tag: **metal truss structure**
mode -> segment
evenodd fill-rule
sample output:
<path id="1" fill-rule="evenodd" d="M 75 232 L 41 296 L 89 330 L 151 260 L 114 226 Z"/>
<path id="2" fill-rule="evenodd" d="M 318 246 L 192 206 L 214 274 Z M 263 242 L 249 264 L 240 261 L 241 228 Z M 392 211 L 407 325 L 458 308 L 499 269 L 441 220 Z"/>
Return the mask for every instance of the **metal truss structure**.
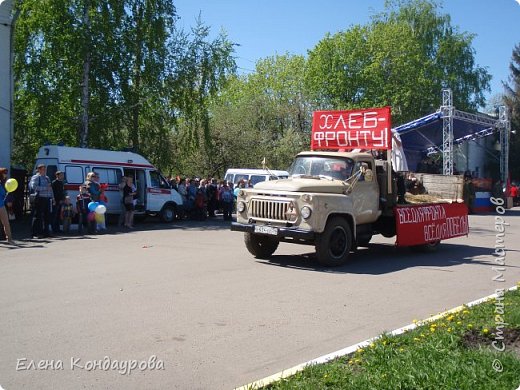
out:
<path id="1" fill-rule="evenodd" d="M 509 173 L 509 152 L 510 130 L 510 126 L 511 126 L 507 108 L 504 106 L 499 106 L 499 114 L 498 123 L 500 131 L 500 169 L 501 179 L 504 184 L 506 184 Z"/>
<path id="2" fill-rule="evenodd" d="M 453 175 L 453 120 L 454 110 L 451 89 L 447 88 L 442 89 L 442 106 L 439 108 L 442 115 L 443 124 L 442 128 L 443 134 L 442 148 L 443 162 L 443 175 Z"/>
<path id="3" fill-rule="evenodd" d="M 443 158 L 443 175 L 453 175 L 453 160 L 454 156 L 453 145 L 462 143 L 467 141 L 485 137 L 490 135 L 497 131 L 500 133 L 500 173 L 501 180 L 505 183 L 507 180 L 509 168 L 508 166 L 509 154 L 510 124 L 509 116 L 505 106 L 500 106 L 498 119 L 482 114 L 477 114 L 469 113 L 457 110 L 453 107 L 452 89 L 446 88 L 442 90 L 442 105 L 439 110 L 443 121 L 443 138 L 441 150 Z M 453 120 L 455 119 L 488 127 L 480 131 L 455 140 L 453 136 Z M 437 148 L 428 148 L 429 153 L 435 152 Z"/>
<path id="4" fill-rule="evenodd" d="M 475 133 L 453 140 L 453 145 L 459 145 L 465 142 L 472 141 L 479 139 L 484 138 L 491 135 L 495 133 L 495 129 L 492 127 L 485 129 Z M 433 154 L 442 153 L 442 151 L 439 147 L 435 146 L 430 147 L 425 150 L 428 155 Z"/>

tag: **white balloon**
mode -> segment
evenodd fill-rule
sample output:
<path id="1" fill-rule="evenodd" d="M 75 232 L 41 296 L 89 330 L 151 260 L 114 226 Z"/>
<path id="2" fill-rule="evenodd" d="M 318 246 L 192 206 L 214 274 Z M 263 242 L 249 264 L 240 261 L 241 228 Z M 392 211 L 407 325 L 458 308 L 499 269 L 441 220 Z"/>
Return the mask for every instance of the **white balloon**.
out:
<path id="1" fill-rule="evenodd" d="M 98 205 L 95 210 L 95 213 L 98 214 L 105 214 L 106 212 L 106 206 L 102 205 Z"/>

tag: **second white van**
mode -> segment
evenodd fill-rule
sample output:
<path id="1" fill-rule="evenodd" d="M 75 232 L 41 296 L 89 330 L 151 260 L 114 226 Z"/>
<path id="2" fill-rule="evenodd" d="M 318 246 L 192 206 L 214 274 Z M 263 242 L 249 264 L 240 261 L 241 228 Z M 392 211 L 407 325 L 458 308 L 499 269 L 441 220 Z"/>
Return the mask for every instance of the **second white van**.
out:
<path id="1" fill-rule="evenodd" d="M 245 180 L 247 182 L 251 181 L 251 184 L 254 185 L 260 182 L 264 181 L 281 179 L 285 179 L 289 177 L 289 173 L 287 171 L 279 170 L 255 169 L 227 169 L 224 179 L 237 185 L 241 180 Z"/>

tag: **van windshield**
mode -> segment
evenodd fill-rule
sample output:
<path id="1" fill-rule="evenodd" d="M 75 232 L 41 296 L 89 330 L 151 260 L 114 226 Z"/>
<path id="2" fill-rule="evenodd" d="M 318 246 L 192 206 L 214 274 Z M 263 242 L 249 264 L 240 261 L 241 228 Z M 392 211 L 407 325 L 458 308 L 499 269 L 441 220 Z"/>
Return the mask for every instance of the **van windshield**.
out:
<path id="1" fill-rule="evenodd" d="M 353 160 L 346 158 L 339 158 L 327 156 L 298 156 L 289 168 L 289 174 L 292 176 L 325 176 L 341 180 L 346 180 L 352 175 L 352 171 L 354 164 Z"/>
<path id="2" fill-rule="evenodd" d="M 251 180 L 251 184 L 254 185 L 258 183 L 266 180 L 266 176 L 264 175 L 251 175 L 250 180 Z"/>
<path id="3" fill-rule="evenodd" d="M 166 180 L 162 176 L 159 172 L 155 171 L 150 171 L 150 175 L 151 187 L 158 188 L 163 188 L 168 189 L 171 187 L 170 186 Z"/>

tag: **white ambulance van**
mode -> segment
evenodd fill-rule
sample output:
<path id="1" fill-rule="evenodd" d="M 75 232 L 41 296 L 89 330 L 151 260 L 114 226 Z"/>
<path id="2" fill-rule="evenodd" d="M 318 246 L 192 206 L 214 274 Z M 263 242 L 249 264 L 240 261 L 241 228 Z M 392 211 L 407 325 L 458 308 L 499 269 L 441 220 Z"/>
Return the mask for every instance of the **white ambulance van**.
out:
<path id="1" fill-rule="evenodd" d="M 137 188 L 137 201 L 135 215 L 159 215 L 164 222 L 172 222 L 183 207 L 182 197 L 176 190 L 172 189 L 170 185 L 160 173 L 148 160 L 136 153 L 49 145 L 40 147 L 34 167 L 44 163 L 47 167 L 47 175 L 51 180 L 55 180 L 55 171 L 61 171 L 65 174 L 65 188 L 75 208 L 76 198 L 79 192 L 79 186 L 84 183 L 88 172 L 95 172 L 100 176 L 99 184 L 107 183 L 107 188 L 105 192 L 108 199 L 107 214 L 119 214 L 121 210 L 121 195 L 119 191 L 119 185 L 123 176 L 132 177 Z"/>

